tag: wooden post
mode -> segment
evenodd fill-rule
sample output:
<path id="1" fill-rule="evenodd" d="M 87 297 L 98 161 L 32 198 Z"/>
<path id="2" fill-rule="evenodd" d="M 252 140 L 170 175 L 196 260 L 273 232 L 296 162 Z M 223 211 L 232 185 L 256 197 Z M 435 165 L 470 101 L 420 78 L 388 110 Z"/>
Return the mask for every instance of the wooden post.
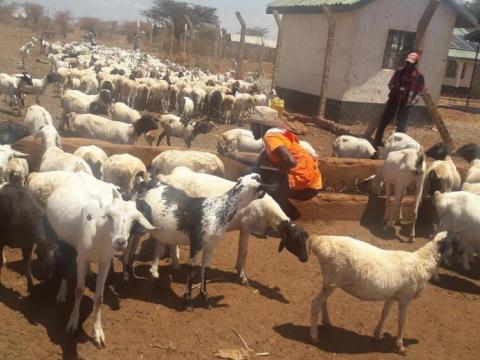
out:
<path id="1" fill-rule="evenodd" d="M 320 96 L 319 101 L 319 106 L 317 115 L 322 118 L 324 117 L 326 108 L 326 103 L 327 95 L 330 73 L 333 51 L 334 43 L 335 39 L 336 25 L 335 19 L 331 10 L 330 6 L 324 5 L 323 8 L 328 21 L 328 27 L 327 44 L 325 52 L 324 65 L 322 79 Z"/>
<path id="2" fill-rule="evenodd" d="M 425 101 L 426 107 L 438 130 L 440 135 L 445 143 L 455 149 L 454 143 L 442 118 L 437 106 L 428 90 L 429 89 L 425 89 L 423 93 L 422 93 L 424 101 Z"/>
<path id="3" fill-rule="evenodd" d="M 240 12 L 238 11 L 237 10 L 236 15 L 238 20 L 241 26 L 241 36 L 240 41 L 237 58 L 237 78 L 240 78 L 239 79 L 243 77 L 243 70 L 244 52 L 244 48 L 246 33 L 246 24 Z"/>
<path id="4" fill-rule="evenodd" d="M 421 44 L 424 38 L 427 29 L 433 17 L 440 2 L 440 0 L 430 0 L 430 2 L 425 9 L 417 25 L 417 29 L 416 34 L 414 45 L 414 49 L 418 51 L 421 49 Z"/>
<path id="5" fill-rule="evenodd" d="M 262 72 L 262 69 L 264 53 L 264 38 L 262 37 L 261 47 L 260 49 L 258 65 L 257 71 L 259 75 L 259 77 Z"/>
<path id="6" fill-rule="evenodd" d="M 281 52 L 281 48 L 283 36 L 283 21 L 280 15 L 277 10 L 274 10 L 273 13 L 278 28 L 277 39 L 277 44 L 275 52 L 274 66 L 273 73 L 272 77 L 271 90 L 274 90 L 276 87 L 277 72 L 279 71 L 279 57 Z"/>
<path id="7" fill-rule="evenodd" d="M 221 29 L 219 23 L 216 24 L 217 32 L 217 68 L 219 71 L 221 67 L 221 63 L 223 48 L 223 34 Z"/>
<path id="8" fill-rule="evenodd" d="M 175 24 L 173 18 L 170 18 L 170 45 L 169 54 L 170 60 L 173 60 L 173 50 L 175 38 Z"/>
<path id="9" fill-rule="evenodd" d="M 190 19 L 187 15 L 185 15 L 186 25 L 186 31 L 185 40 L 186 44 L 185 46 L 187 58 L 187 64 L 189 64 L 192 45 L 193 39 L 193 25 Z M 188 46 L 187 45 L 187 32 L 190 36 L 190 42 Z"/>

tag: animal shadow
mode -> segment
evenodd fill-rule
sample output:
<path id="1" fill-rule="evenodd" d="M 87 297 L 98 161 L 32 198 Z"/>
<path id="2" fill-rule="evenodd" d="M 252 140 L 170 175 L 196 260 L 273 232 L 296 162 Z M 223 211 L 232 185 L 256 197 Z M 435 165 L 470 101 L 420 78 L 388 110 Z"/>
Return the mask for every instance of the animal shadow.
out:
<path id="1" fill-rule="evenodd" d="M 55 304 L 56 287 L 54 286 L 52 281 L 45 281 L 35 286 L 34 293 L 24 297 L 18 292 L 0 284 L 0 302 L 12 310 L 21 313 L 30 324 L 43 326 L 46 330 L 49 338 L 51 342 L 59 346 L 62 350 L 64 359 L 78 359 L 77 345 L 89 341 L 93 342 L 93 340 L 83 329 L 83 324 L 93 310 L 93 301 L 85 295 L 82 299 L 80 309 L 79 327 L 77 333 L 71 336 L 67 335 L 65 331 L 66 327 L 73 305 L 73 298 L 67 298 L 67 303 L 61 306 Z"/>
<path id="2" fill-rule="evenodd" d="M 349 330 L 337 327 L 325 327 L 319 326 L 319 342 L 316 346 L 320 349 L 328 353 L 347 354 L 389 353 L 394 352 L 396 340 L 396 338 L 385 332 L 381 341 L 375 342 L 373 336 L 363 335 L 357 333 Z M 280 335 L 287 339 L 309 344 L 311 344 L 311 340 L 309 335 L 310 327 L 288 323 L 272 328 Z M 418 343 L 418 340 L 410 339 L 404 339 L 404 343 L 406 347 Z"/>
<path id="3" fill-rule="evenodd" d="M 432 280 L 431 283 L 435 286 L 443 289 L 462 293 L 466 293 L 474 295 L 480 295 L 480 287 L 476 283 L 465 278 L 443 273 L 440 276 L 440 281 L 438 282 Z"/>

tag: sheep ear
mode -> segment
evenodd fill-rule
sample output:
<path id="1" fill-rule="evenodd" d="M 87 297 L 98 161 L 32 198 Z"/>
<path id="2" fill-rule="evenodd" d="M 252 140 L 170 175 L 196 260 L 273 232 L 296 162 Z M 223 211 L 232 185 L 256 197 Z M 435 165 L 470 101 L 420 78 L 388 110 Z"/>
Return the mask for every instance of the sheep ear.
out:
<path id="1" fill-rule="evenodd" d="M 160 229 L 155 227 L 139 212 L 138 213 L 137 220 L 139 224 L 143 227 L 148 231 L 152 231 Z"/>

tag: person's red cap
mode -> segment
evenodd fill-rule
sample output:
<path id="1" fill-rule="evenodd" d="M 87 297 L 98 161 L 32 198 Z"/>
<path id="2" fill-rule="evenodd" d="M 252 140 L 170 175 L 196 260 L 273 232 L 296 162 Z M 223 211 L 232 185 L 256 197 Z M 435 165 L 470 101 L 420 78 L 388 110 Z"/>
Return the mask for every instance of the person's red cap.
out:
<path id="1" fill-rule="evenodd" d="M 406 59 L 407 62 L 414 64 L 418 63 L 418 62 L 420 58 L 420 54 L 416 52 L 413 52 L 409 54 Z"/>

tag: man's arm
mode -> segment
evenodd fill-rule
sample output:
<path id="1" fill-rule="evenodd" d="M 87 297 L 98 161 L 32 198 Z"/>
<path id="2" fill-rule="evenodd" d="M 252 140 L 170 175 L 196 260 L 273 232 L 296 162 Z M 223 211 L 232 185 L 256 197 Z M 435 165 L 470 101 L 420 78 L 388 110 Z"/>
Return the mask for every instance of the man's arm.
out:
<path id="1" fill-rule="evenodd" d="M 287 171 L 297 166 L 297 162 L 292 155 L 287 149 L 284 145 L 277 147 L 274 151 L 275 154 L 281 159 L 281 163 L 278 167 L 283 171 Z"/>

